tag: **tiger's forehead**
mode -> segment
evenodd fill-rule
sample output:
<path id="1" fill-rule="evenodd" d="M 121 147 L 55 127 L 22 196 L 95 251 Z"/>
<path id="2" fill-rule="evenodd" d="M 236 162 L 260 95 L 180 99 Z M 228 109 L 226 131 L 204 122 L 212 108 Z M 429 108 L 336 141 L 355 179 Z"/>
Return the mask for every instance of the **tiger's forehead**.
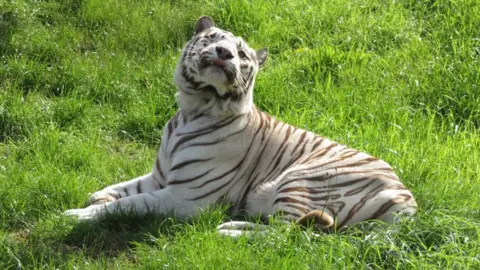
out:
<path id="1" fill-rule="evenodd" d="M 212 27 L 212 28 L 200 33 L 195 36 L 198 38 L 206 38 L 212 41 L 221 40 L 219 39 L 226 40 L 230 41 L 235 44 L 239 47 L 247 47 L 249 48 L 248 44 L 243 40 L 243 38 L 236 36 L 230 32 L 214 27 Z"/>

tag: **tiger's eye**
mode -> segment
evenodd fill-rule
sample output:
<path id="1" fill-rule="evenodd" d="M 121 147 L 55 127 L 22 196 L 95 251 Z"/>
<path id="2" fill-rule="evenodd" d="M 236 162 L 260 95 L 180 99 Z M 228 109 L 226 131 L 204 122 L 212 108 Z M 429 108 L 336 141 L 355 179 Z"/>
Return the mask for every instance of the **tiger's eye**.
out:
<path id="1" fill-rule="evenodd" d="M 244 51 L 239 51 L 238 54 L 241 59 L 248 59 Z"/>

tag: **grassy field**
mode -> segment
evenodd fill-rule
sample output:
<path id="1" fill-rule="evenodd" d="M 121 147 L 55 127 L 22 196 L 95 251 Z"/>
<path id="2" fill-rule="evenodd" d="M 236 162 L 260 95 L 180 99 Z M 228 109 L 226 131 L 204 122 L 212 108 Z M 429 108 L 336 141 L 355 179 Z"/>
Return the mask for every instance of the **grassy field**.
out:
<path id="1" fill-rule="evenodd" d="M 472 0 L 267 1 L 166 1 L 67 0 L 49 1 L 10 0 L 0 2 L 0 269 L 33 269 L 37 268 L 84 269 L 109 268 L 272 269 L 480 269 L 480 1 Z M 420 207 L 417 218 L 375 233 L 364 233 L 353 230 L 316 237 L 308 230 L 291 227 L 274 226 L 274 233 L 262 238 L 232 240 L 219 237 L 214 228 L 228 217 L 222 209 L 215 209 L 187 223 L 176 222 L 170 218 L 150 217 L 112 217 L 97 223 L 79 223 L 62 215 L 65 210 L 84 206 L 90 193 L 110 184 L 149 172 L 160 143 L 162 127 L 177 109 L 174 97 L 173 70 L 182 47 L 193 32 L 193 24 L 200 15 L 211 15 L 219 26 L 245 38 L 254 48 L 269 47 L 269 60 L 258 77 L 254 99 L 258 106 L 280 119 L 380 157 L 393 165 L 400 177 L 413 192 Z"/>

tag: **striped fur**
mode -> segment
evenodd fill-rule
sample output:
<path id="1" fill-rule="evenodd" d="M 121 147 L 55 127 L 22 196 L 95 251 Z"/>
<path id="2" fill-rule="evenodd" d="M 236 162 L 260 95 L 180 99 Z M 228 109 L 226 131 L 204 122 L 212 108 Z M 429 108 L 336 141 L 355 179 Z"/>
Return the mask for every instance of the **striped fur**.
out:
<path id="1" fill-rule="evenodd" d="M 108 187 L 93 194 L 90 199 L 91 207 L 70 210 L 66 213 L 84 219 L 94 218 L 104 213 L 133 209 L 139 213 L 153 212 L 162 214 L 175 213 L 179 218 L 190 216 L 215 203 L 226 202 L 230 204 L 232 214 L 246 214 L 266 216 L 278 214 L 286 222 L 296 221 L 302 224 L 312 220 L 320 229 L 332 227 L 338 228 L 365 220 L 378 219 L 392 223 L 398 213 L 414 214 L 416 206 L 413 196 L 386 162 L 307 131 L 276 120 L 253 105 L 253 89 L 256 73 L 267 57 L 266 49 L 255 52 L 240 38 L 213 26 L 213 21 L 208 17 L 201 17 L 196 25 L 196 33 L 184 49 L 175 71 L 175 80 L 177 87 L 177 99 L 180 109 L 165 126 L 163 133 L 161 147 L 151 173 L 129 181 Z M 237 222 L 219 226 L 220 231 L 233 236 L 238 229 L 248 229 L 250 224 Z"/>

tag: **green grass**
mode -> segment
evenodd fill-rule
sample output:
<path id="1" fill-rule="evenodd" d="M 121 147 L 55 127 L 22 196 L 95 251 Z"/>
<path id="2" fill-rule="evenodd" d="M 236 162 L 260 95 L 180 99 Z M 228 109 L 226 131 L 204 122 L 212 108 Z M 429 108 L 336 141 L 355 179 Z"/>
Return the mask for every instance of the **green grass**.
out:
<path id="1" fill-rule="evenodd" d="M 452 269 L 480 269 L 480 8 L 478 0 L 320 1 L 146 1 L 78 0 L 39 1 L 13 0 L 0 3 L 0 269 L 39 268 L 81 269 L 116 268 L 157 268 L 318 269 Z M 222 209 L 213 210 L 187 223 L 156 217 L 114 217 L 92 224 L 80 223 L 62 216 L 63 211 L 84 205 L 90 193 L 110 184 L 126 180 L 148 172 L 154 160 L 164 125 L 177 109 L 174 98 L 173 71 L 182 46 L 192 34 L 195 20 L 202 15 L 211 15 L 219 26 L 245 38 L 254 48 L 269 47 L 269 60 L 258 77 L 254 99 L 258 106 L 280 119 L 380 157 L 393 165 L 401 178 L 416 196 L 420 211 L 415 219 L 379 232 L 363 233 L 352 230 L 318 237 L 294 227 L 274 226 L 275 233 L 259 239 L 224 239 L 215 234 L 215 227 L 228 217 Z"/>

